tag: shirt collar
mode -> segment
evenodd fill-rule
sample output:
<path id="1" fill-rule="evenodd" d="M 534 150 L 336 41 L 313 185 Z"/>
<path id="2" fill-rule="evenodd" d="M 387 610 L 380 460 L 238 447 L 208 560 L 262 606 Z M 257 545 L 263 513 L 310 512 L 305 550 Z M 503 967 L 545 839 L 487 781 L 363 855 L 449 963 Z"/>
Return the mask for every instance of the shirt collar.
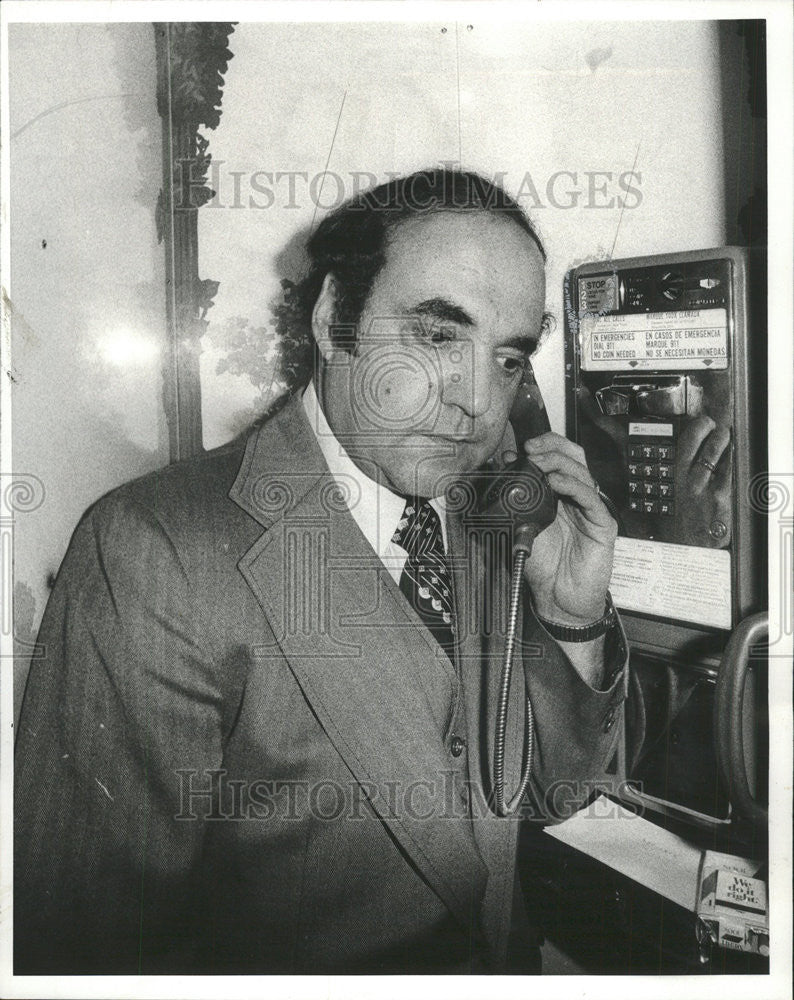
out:
<path id="1" fill-rule="evenodd" d="M 366 475 L 353 461 L 333 433 L 318 400 L 313 382 L 309 382 L 302 399 L 304 408 L 324 458 L 331 473 L 337 481 L 348 487 L 344 492 L 351 513 L 368 542 L 381 558 L 388 555 L 392 537 L 404 511 L 406 499 Z M 430 500 L 439 515 L 445 547 L 446 543 L 446 528 L 444 512 L 444 497 Z M 350 489 L 351 482 L 356 485 L 354 489 Z"/>

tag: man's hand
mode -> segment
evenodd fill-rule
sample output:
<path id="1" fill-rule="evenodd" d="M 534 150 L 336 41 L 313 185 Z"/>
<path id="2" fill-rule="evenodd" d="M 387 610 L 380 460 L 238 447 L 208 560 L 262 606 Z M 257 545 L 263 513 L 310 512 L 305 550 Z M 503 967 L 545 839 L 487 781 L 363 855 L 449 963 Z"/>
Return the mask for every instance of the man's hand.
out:
<path id="1" fill-rule="evenodd" d="M 732 467 L 729 428 L 717 423 L 707 415 L 701 415 L 687 422 L 679 437 L 676 461 L 675 478 L 679 486 L 679 519 L 678 538 L 682 543 L 706 547 L 727 547 L 731 540 L 731 495 Z"/>
<path id="2" fill-rule="evenodd" d="M 526 442 L 525 449 L 527 455 L 546 475 L 550 485 L 560 497 L 556 520 L 537 537 L 526 570 L 526 578 L 530 586 L 536 611 L 542 617 L 561 624 L 580 625 L 590 624 L 602 616 L 611 575 L 617 526 L 597 494 L 594 481 L 587 468 L 583 448 L 550 431 Z"/>

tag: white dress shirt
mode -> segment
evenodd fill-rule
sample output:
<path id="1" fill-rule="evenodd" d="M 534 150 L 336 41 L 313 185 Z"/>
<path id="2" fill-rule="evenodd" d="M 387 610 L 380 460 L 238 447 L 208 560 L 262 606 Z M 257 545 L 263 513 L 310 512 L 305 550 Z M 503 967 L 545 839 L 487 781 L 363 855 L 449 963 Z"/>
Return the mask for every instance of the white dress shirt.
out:
<path id="1" fill-rule="evenodd" d="M 303 394 L 302 403 L 330 472 L 339 483 L 357 525 L 392 577 L 398 585 L 407 556 L 406 551 L 391 540 L 404 511 L 406 499 L 369 477 L 354 463 L 333 433 L 320 406 L 313 383 L 310 382 Z M 447 535 L 445 519 L 444 497 L 429 500 L 439 516 L 445 550 L 447 550 Z M 351 482 L 357 487 L 351 490 Z"/>

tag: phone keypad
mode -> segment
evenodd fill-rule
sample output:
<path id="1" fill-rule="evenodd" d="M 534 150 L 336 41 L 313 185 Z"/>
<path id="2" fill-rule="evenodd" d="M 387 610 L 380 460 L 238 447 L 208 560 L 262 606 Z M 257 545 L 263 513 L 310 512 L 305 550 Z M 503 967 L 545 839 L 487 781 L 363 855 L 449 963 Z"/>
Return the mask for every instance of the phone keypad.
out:
<path id="1" fill-rule="evenodd" d="M 674 446 L 669 444 L 662 445 L 646 443 L 636 443 L 629 446 L 628 479 L 629 510 L 648 515 L 657 515 L 669 517 L 674 515 Z"/>

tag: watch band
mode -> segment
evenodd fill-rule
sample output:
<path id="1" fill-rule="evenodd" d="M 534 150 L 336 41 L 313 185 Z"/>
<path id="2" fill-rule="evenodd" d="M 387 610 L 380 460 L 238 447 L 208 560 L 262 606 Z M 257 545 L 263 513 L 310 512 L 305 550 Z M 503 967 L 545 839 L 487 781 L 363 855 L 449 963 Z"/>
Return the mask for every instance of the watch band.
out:
<path id="1" fill-rule="evenodd" d="M 604 615 L 599 619 L 587 625 L 581 626 L 568 625 L 547 620 L 536 613 L 537 620 L 553 638 L 559 641 L 570 642 L 583 642 L 590 641 L 606 633 L 615 623 L 617 619 L 617 614 L 609 591 L 607 591 Z"/>

